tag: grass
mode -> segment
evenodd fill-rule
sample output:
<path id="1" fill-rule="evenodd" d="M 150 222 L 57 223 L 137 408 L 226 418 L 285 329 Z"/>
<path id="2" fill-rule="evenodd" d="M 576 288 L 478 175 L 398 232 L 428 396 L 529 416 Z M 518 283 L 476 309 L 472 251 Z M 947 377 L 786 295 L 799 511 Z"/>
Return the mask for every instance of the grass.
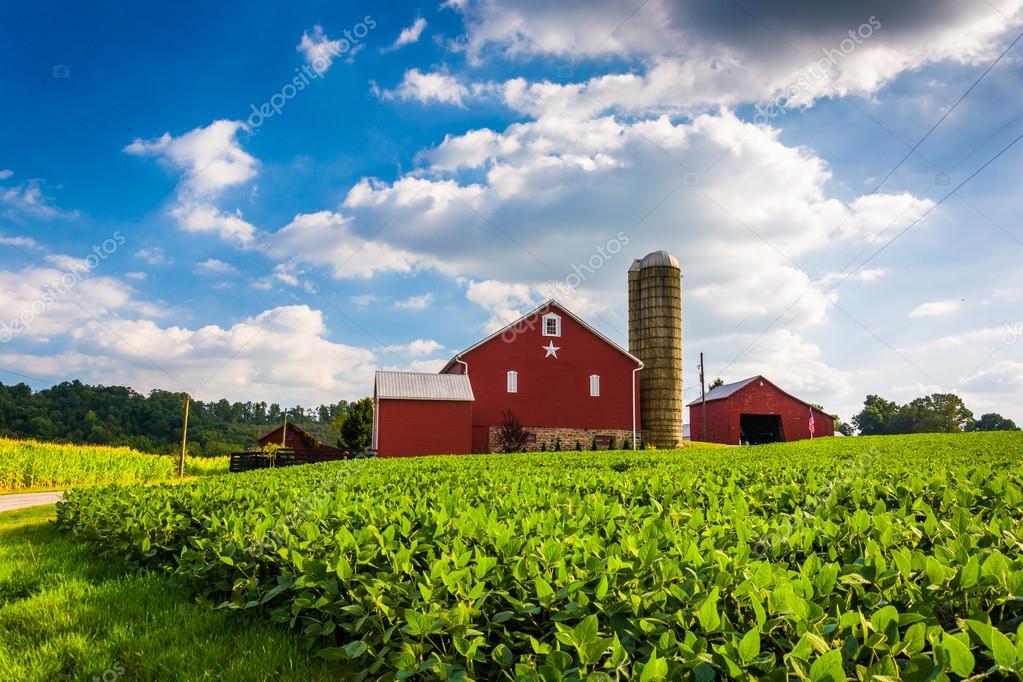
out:
<path id="1" fill-rule="evenodd" d="M 289 633 L 269 625 L 244 620 L 198 606 L 166 576 L 152 572 L 126 573 L 111 562 L 102 560 L 51 524 L 55 508 L 48 506 L 0 514 L 0 679 L 21 681 L 113 679 L 122 680 L 336 680 L 336 667 L 310 657 Z"/>

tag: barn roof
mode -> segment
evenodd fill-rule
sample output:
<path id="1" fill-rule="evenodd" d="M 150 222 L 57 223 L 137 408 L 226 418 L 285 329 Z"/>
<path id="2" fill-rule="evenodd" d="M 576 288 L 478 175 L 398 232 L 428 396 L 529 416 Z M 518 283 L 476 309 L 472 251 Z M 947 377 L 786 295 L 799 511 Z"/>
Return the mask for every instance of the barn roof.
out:
<path id="1" fill-rule="evenodd" d="M 468 376 L 457 374 L 438 374 L 402 371 L 377 371 L 375 381 L 375 396 L 379 399 L 403 399 L 465 401 L 473 401 L 474 397 Z"/>
<path id="2" fill-rule="evenodd" d="M 823 415 L 830 417 L 828 413 L 821 409 L 785 391 L 762 375 L 757 375 L 752 377 L 735 382 L 718 386 L 707 393 L 705 397 L 706 401 L 717 400 L 727 398 L 731 396 L 755 381 L 761 381 L 765 382 L 783 394 Z M 696 399 L 686 406 L 691 407 L 700 405 L 702 399 Z"/>
<path id="3" fill-rule="evenodd" d="M 455 355 L 440 371 L 444 373 L 454 365 L 465 354 L 503 335 L 507 330 L 515 328 L 531 317 L 547 309 L 554 308 L 571 318 L 611 347 L 626 356 L 642 368 L 643 363 L 636 357 L 566 308 L 560 303 L 553 299 L 549 299 L 541 305 L 483 339 Z"/>
<path id="4" fill-rule="evenodd" d="M 714 387 L 706 393 L 705 399 L 708 401 L 726 398 L 730 396 L 747 385 L 758 379 L 764 378 L 758 375 L 739 381 Z M 689 403 L 689 406 L 697 405 L 701 403 L 701 398 Z"/>

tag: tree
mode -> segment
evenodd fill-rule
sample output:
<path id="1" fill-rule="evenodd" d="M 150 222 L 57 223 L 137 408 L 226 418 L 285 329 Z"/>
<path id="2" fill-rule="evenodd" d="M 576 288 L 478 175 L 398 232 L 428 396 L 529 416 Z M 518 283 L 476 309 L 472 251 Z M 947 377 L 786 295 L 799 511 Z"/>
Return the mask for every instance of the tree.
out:
<path id="1" fill-rule="evenodd" d="M 891 433 L 953 433 L 971 430 L 975 421 L 972 413 L 965 405 L 960 397 L 954 394 L 935 393 L 929 396 L 918 398 L 901 407 L 893 420 Z"/>
<path id="2" fill-rule="evenodd" d="M 841 420 L 841 418 L 837 415 L 833 415 L 835 432 L 843 435 L 844 436 L 850 436 L 854 435 L 854 430 L 852 425 Z"/>
<path id="3" fill-rule="evenodd" d="M 1004 417 L 997 413 L 986 413 L 977 420 L 973 426 L 973 431 L 1016 431 L 1020 430 L 1013 420 Z"/>
<path id="4" fill-rule="evenodd" d="M 881 435 L 892 433 L 893 423 L 900 409 L 897 403 L 884 399 L 877 395 L 871 394 L 866 397 L 863 410 L 852 418 L 852 422 L 861 435 Z"/>
<path id="5" fill-rule="evenodd" d="M 503 453 L 519 452 L 523 450 L 527 442 L 528 434 L 516 416 L 509 409 L 503 413 L 503 421 L 497 432 L 497 444 Z"/>
<path id="6" fill-rule="evenodd" d="M 725 384 L 724 380 L 720 377 L 716 377 L 708 386 L 708 390 L 711 390 L 717 387 Z"/>
<path id="7" fill-rule="evenodd" d="M 332 431 L 337 435 L 345 446 L 354 452 L 363 452 L 372 444 L 373 399 L 368 397 L 350 403 L 346 403 L 344 411 L 339 413 L 331 424 Z"/>

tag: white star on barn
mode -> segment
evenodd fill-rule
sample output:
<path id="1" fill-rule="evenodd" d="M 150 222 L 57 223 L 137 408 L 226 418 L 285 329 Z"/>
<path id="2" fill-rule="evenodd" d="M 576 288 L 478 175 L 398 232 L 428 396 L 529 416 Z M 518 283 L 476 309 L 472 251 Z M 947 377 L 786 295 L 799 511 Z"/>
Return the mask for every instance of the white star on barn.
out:
<path id="1" fill-rule="evenodd" d="M 557 360 L 557 352 L 561 348 L 554 346 L 553 341 L 550 341 L 548 345 L 542 347 L 546 352 L 545 358 L 553 356 Z"/>

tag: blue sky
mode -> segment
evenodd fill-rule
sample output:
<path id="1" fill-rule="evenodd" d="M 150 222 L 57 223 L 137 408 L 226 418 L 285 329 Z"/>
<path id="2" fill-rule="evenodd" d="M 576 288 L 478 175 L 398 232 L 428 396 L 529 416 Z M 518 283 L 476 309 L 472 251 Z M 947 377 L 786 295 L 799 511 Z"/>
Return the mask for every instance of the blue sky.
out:
<path id="1" fill-rule="evenodd" d="M 652 1 L 643 3 L 454 2 L 425 4 L 294 3 L 275 7 L 195 3 L 10 6 L 1 10 L 0 241 L 0 381 L 43 387 L 64 379 L 190 391 L 200 397 L 310 404 L 368 395 L 376 367 L 436 370 L 450 355 L 552 295 L 625 345 L 625 276 L 632 259 L 665 247 L 684 265 L 686 397 L 696 394 L 696 356 L 706 353 L 709 375 L 735 380 L 757 373 L 848 418 L 868 392 L 903 400 L 934 391 L 958 391 L 978 414 L 994 410 L 1023 421 L 1023 244 L 1018 191 L 1023 145 L 1014 146 L 939 206 L 934 204 L 1023 132 L 1023 40 L 1013 47 L 883 184 L 878 184 L 1023 30 L 1023 0 L 929 3 L 926 10 L 880 0 L 839 8 L 794 1 L 757 4 Z"/>

